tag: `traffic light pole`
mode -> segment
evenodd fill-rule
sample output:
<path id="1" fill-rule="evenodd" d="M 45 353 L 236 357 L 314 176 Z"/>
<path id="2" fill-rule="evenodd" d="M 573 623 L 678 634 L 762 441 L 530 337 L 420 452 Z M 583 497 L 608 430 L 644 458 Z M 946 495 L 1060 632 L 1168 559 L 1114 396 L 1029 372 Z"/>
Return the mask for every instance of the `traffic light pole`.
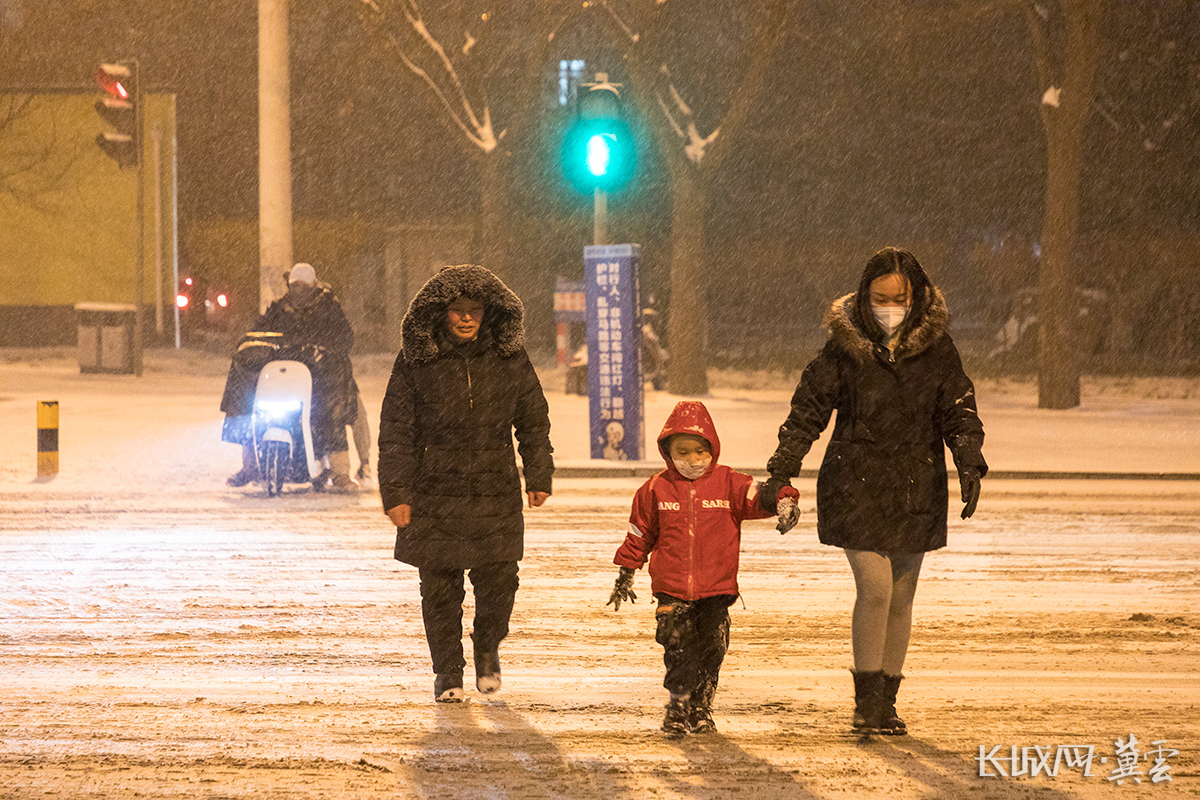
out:
<path id="1" fill-rule="evenodd" d="M 143 299 L 145 256 L 145 233 L 144 138 L 143 134 L 144 112 L 142 104 L 140 73 L 140 65 L 137 59 L 131 59 L 134 66 L 135 122 L 137 132 L 137 233 L 135 290 L 134 351 L 133 355 L 135 376 L 141 377 L 143 370 L 144 332 L 144 308 Z"/>
<path id="2" fill-rule="evenodd" d="M 597 186 L 594 190 L 594 217 L 593 244 L 598 245 L 607 244 L 607 192 Z"/>

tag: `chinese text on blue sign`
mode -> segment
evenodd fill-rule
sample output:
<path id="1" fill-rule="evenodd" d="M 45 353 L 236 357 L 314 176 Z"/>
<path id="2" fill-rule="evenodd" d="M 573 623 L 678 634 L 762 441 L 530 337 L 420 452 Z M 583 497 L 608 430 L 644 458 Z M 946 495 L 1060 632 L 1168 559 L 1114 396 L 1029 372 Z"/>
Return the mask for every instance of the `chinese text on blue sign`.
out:
<path id="1" fill-rule="evenodd" d="M 584 248 L 590 414 L 590 450 L 592 458 L 615 460 L 642 460 L 644 440 L 643 386 L 641 354 L 640 295 L 638 276 L 641 248 L 635 244 L 588 246 Z"/>

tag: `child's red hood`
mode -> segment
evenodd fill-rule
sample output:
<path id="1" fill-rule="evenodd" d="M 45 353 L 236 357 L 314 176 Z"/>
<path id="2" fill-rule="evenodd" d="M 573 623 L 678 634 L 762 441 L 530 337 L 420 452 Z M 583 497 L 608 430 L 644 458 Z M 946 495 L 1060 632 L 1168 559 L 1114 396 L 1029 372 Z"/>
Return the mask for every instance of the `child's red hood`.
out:
<path id="1" fill-rule="evenodd" d="M 666 442 L 671 435 L 679 433 L 688 433 L 698 435 L 709 441 L 711 447 L 712 461 L 709 471 L 719 462 L 720 444 L 712 418 L 703 403 L 696 401 L 680 401 L 675 407 L 665 423 L 657 439 L 658 447 L 669 469 L 675 470 Z"/>

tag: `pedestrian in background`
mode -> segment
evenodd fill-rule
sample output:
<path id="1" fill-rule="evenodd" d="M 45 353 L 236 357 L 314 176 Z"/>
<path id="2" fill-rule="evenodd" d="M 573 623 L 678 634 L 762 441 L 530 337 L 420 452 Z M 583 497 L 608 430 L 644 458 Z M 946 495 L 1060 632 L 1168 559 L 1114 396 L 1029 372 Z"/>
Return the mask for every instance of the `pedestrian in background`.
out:
<path id="1" fill-rule="evenodd" d="M 895 704 L 910 636 L 913 599 L 924 554 L 946 545 L 948 492 L 944 447 L 949 446 L 958 472 L 965 519 L 973 513 L 987 465 L 982 455 L 983 427 L 977 412 L 974 389 L 947 330 L 949 315 L 942 293 L 933 285 L 915 256 L 906 250 L 888 246 L 867 262 L 856 292 L 837 299 L 824 318 L 831 335 L 821 352 L 805 369 L 793 397 L 790 414 L 779 430 L 779 446 L 768 463 L 769 486 L 782 487 L 799 473 L 802 460 L 837 410 L 837 419 L 817 480 L 817 528 L 821 543 L 843 548 L 854 576 L 856 593 L 852 622 L 855 700 L 853 728 L 861 732 L 905 734 L 906 726 L 896 713 Z M 775 492 L 761 492 L 764 503 L 775 500 Z"/>
<path id="2" fill-rule="evenodd" d="M 435 673 L 434 696 L 438 702 L 460 702 L 463 698 L 462 604 L 464 597 L 464 570 L 469 574 L 475 597 L 473 648 L 477 690 L 490 695 L 502 687 L 498 645 L 507 636 L 518 583 L 518 563 L 523 555 L 522 491 L 513 448 L 514 430 L 522 462 L 529 507 L 540 507 L 550 495 L 553 466 L 548 407 L 540 382 L 524 349 L 523 308 L 519 299 L 494 274 L 479 265 L 443 267 L 415 296 L 402 322 L 402 348 L 395 362 L 382 407 L 379 438 L 378 479 L 384 511 L 397 528 L 394 558 L 418 568 L 424 625 Z"/>

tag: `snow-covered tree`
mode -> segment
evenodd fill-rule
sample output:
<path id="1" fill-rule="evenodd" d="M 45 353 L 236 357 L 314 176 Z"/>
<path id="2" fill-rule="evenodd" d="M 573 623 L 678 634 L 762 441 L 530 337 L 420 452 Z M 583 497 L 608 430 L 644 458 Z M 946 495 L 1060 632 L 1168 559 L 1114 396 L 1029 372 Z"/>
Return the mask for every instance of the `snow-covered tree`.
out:
<path id="1" fill-rule="evenodd" d="M 723 161 L 738 145 L 738 138 L 769 79 L 769 68 L 795 0 L 755 0 L 738 7 L 736 16 L 743 14 L 744 36 L 727 44 L 744 57 L 731 59 L 741 70 L 725 76 L 701 75 L 694 62 L 691 71 L 677 65 L 698 12 L 694 4 L 661 0 L 601 0 L 590 5 L 609 19 L 624 42 L 627 69 L 635 85 L 629 94 L 650 129 L 667 169 L 672 200 L 670 290 L 668 388 L 673 394 L 702 395 L 708 391 L 706 365 L 707 288 L 710 268 L 706 261 L 706 210 L 708 189 Z M 708 41 L 704 45 L 717 48 L 721 43 Z"/>
<path id="2" fill-rule="evenodd" d="M 435 101 L 442 119 L 477 170 L 480 200 L 476 250 L 482 263 L 504 277 L 512 267 L 509 260 L 508 168 L 513 142 L 528 132 L 535 115 L 538 84 L 566 4 L 555 0 L 533 0 L 521 3 L 469 0 L 421 4 L 416 0 L 348 0 L 355 5 L 364 26 L 394 55 L 401 67 L 413 75 Z"/>
<path id="3" fill-rule="evenodd" d="M 1032 39 L 1041 95 L 1040 112 L 1046 139 L 1047 170 L 1039 279 L 1039 348 L 1038 365 L 1039 407 L 1063 410 L 1080 405 L 1080 355 L 1075 341 L 1076 293 L 1075 254 L 1079 217 L 1079 197 L 1086 128 L 1095 101 L 1094 80 L 1101 49 L 1106 0 L 1025 0 L 1022 4 Z"/>

